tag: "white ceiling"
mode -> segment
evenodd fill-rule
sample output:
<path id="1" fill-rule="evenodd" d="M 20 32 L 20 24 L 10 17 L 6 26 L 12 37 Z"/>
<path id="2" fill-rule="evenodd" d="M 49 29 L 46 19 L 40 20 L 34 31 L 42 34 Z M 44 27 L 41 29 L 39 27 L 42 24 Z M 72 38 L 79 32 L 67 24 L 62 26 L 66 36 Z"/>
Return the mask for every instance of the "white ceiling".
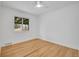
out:
<path id="1" fill-rule="evenodd" d="M 45 13 L 52 10 L 53 11 L 58 10 L 56 9 L 60 9 L 67 6 L 75 4 L 79 4 L 79 1 L 42 1 L 42 4 L 45 6 L 41 8 L 36 8 L 35 5 L 35 1 L 5 1 L 4 0 L 3 5 L 8 7 L 17 9 L 23 11 L 31 13 L 37 15 L 41 15 L 39 14 Z"/>

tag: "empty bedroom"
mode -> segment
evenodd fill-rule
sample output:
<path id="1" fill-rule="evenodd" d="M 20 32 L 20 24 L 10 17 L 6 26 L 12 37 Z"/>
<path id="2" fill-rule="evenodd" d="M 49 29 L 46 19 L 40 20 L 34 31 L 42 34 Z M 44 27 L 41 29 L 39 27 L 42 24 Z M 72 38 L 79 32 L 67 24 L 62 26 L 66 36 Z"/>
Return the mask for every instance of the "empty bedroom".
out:
<path id="1" fill-rule="evenodd" d="M 0 57 L 79 57 L 79 1 L 0 1 Z"/>

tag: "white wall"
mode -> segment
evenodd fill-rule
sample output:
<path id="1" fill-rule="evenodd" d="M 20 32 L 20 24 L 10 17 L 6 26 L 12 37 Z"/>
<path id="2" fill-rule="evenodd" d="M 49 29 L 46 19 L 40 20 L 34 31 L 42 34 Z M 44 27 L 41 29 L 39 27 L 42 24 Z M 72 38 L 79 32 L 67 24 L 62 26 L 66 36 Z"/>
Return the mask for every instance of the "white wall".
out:
<path id="1" fill-rule="evenodd" d="M 1 27 L 2 23 L 1 20 L 2 22 L 2 7 L 0 5 L 0 41 L 3 41 L 1 40 L 2 38 L 2 25 Z M 0 44 L 1 46 L 1 42 Z"/>
<path id="2" fill-rule="evenodd" d="M 32 15 L 28 13 L 13 9 L 4 7 L 2 9 L 0 6 L 0 46 L 6 45 L 4 44 L 7 43 L 11 43 L 9 42 L 15 43 L 19 41 L 27 40 L 27 39 L 39 37 L 46 39 L 49 41 L 58 43 L 59 44 L 64 45 L 69 47 L 78 49 L 79 47 L 79 33 L 78 29 L 79 31 L 79 25 L 78 27 L 79 23 L 79 5 L 73 5 L 75 6 L 70 6 L 56 11 L 54 12 L 52 11 L 44 14 L 39 17 L 39 16 Z M 14 29 L 14 16 L 18 16 L 28 18 L 30 19 L 30 28 L 29 32 L 15 32 Z M 3 13 L 3 17 L 2 15 Z M 39 28 L 40 26 L 40 30 Z"/>
<path id="3" fill-rule="evenodd" d="M 0 1 L 0 7 L 2 5 L 2 1 Z"/>
<path id="4" fill-rule="evenodd" d="M 44 14 L 40 16 L 40 21 L 41 19 L 40 24 L 40 32 L 41 36 L 40 34 L 41 38 L 47 39 L 49 41 L 57 43 L 63 45 L 73 48 L 78 49 L 79 47 L 79 5 L 72 5 L 74 6 L 69 6 L 61 9 L 54 12 L 52 11 Z"/>
<path id="5" fill-rule="evenodd" d="M 10 43 L 10 42 L 14 43 L 19 41 L 28 40 L 26 39 L 36 38 L 38 34 L 38 27 L 37 29 L 38 22 L 37 24 L 38 21 L 36 16 L 28 14 L 27 12 L 23 12 L 18 10 L 11 9 L 9 8 L 3 7 L 2 11 L 0 10 L 2 12 L 3 16 L 2 20 L 1 18 L 0 21 L 2 23 L 1 28 L 2 26 L 2 31 L 0 32 L 2 32 L 1 36 L 2 34 L 2 39 L 0 41 L 0 46 L 4 45 L 6 43 Z M 31 29 L 27 32 L 15 32 L 14 29 L 14 16 L 25 17 L 25 18 L 29 18 L 30 22 L 30 28 L 28 29 Z M 0 14 L 0 16 L 1 16 L 1 15 Z"/>

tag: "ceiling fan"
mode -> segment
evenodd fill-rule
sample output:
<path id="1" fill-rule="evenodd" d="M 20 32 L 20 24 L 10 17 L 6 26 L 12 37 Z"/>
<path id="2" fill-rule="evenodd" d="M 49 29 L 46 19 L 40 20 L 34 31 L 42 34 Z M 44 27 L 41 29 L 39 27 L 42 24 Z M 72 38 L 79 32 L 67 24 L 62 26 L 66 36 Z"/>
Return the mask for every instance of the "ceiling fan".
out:
<path id="1" fill-rule="evenodd" d="M 36 3 L 35 7 L 39 8 L 44 6 L 42 3 L 42 1 L 36 1 Z"/>

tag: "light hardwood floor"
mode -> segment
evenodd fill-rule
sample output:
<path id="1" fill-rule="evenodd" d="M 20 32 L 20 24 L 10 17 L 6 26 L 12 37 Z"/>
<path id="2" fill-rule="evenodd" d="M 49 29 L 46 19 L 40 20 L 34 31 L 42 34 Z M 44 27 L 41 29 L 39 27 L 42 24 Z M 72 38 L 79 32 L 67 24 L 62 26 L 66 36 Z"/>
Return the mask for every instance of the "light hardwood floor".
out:
<path id="1" fill-rule="evenodd" d="M 2 56 L 13 57 L 13 56 L 16 57 L 78 57 L 79 55 L 79 51 L 77 50 L 66 47 L 53 43 L 48 42 L 40 39 L 35 39 L 31 40 L 24 42 L 12 45 L 4 47 L 2 47 Z"/>
<path id="2" fill-rule="evenodd" d="M 1 46 L 0 48 L 0 57 L 1 55 Z"/>

